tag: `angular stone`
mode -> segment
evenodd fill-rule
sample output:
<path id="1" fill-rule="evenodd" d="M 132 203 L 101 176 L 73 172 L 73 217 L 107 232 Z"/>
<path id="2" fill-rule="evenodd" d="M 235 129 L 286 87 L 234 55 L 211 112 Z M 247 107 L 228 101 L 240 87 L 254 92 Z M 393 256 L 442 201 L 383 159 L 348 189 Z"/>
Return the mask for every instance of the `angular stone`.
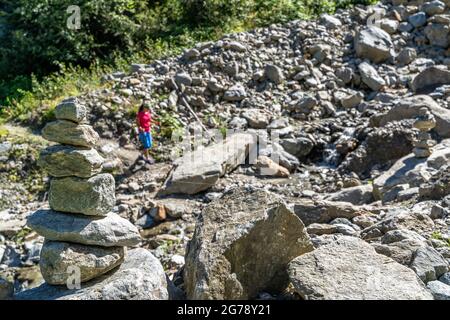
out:
<path id="1" fill-rule="evenodd" d="M 336 202 L 320 200 L 300 199 L 292 199 L 294 212 L 299 216 L 303 223 L 307 226 L 313 223 L 327 223 L 336 218 L 344 218 L 351 219 L 363 213 L 360 207 L 352 205 L 351 203 L 343 202 Z"/>
<path id="2" fill-rule="evenodd" d="M 417 274 L 423 282 L 427 283 L 430 281 L 436 280 L 442 275 L 448 271 L 449 264 L 435 249 L 429 246 L 426 246 L 417 250 L 414 255 L 410 266 Z"/>
<path id="3" fill-rule="evenodd" d="M 373 189 L 372 185 L 368 184 L 366 185 L 356 186 L 342 189 L 334 193 L 332 193 L 326 196 L 325 200 L 337 202 L 348 202 L 352 204 L 357 205 L 368 204 L 374 201 L 373 193 Z"/>
<path id="4" fill-rule="evenodd" d="M 77 273 L 79 269 L 80 282 L 83 283 L 99 276 L 111 270 L 123 262 L 125 252 L 123 247 L 109 247 L 89 246 L 64 242 L 46 241 L 42 248 L 40 256 L 40 270 L 46 282 L 53 285 L 66 285 L 74 273 L 70 268 L 77 268 Z"/>
<path id="5" fill-rule="evenodd" d="M 96 174 L 101 172 L 103 162 L 105 161 L 98 153 L 95 149 L 81 149 L 69 146 L 56 145 L 46 148 L 41 152 L 38 164 L 52 176 L 57 177 L 61 177 L 74 176 L 84 178 L 88 178 Z"/>
<path id="6" fill-rule="evenodd" d="M 362 62 L 364 63 L 359 64 L 358 68 L 360 73 L 361 73 L 361 78 L 362 80 L 371 90 L 376 91 L 380 90 L 385 84 L 385 82 L 383 78 L 381 78 L 376 69 L 368 63 L 366 62 Z"/>
<path id="7" fill-rule="evenodd" d="M 379 63 L 393 57 L 393 44 L 390 35 L 386 32 L 379 28 L 374 26 L 370 26 L 366 28 L 358 31 L 355 37 L 354 44 L 356 52 L 359 57 L 366 58 L 370 60 L 375 63 Z"/>
<path id="8" fill-rule="evenodd" d="M 289 265 L 289 275 L 295 289 L 303 299 L 312 300 L 411 300 L 429 300 L 434 299 L 412 270 L 383 255 L 377 254 L 373 248 L 366 242 L 354 237 L 343 236 L 334 242 L 320 247 L 293 260 Z"/>
<path id="9" fill-rule="evenodd" d="M 420 234 L 425 233 L 430 233 L 434 230 L 435 226 L 434 222 L 429 216 L 424 213 L 420 212 L 410 212 L 407 210 L 403 210 L 395 210 L 387 215 L 384 219 L 373 225 L 361 231 L 361 237 L 364 239 L 370 239 L 379 237 L 392 230 L 399 229 L 405 229 L 414 231 Z"/>
<path id="10" fill-rule="evenodd" d="M 278 292 L 286 287 L 287 281 L 286 267 L 288 262 L 295 257 L 311 251 L 313 248 L 302 221 L 290 210 L 285 206 L 277 196 L 262 190 L 246 190 L 246 188 L 238 188 L 211 203 L 203 210 L 202 215 L 197 223 L 195 233 L 188 247 L 184 272 L 184 281 L 188 299 L 246 299 L 255 297 L 260 291 Z"/>
<path id="11" fill-rule="evenodd" d="M 51 208 L 56 211 L 85 214 L 86 215 L 103 216 L 112 210 L 115 204 L 115 182 L 114 177 L 110 174 L 100 174 L 87 179 L 75 177 L 55 178 L 51 180 L 49 195 L 49 203 Z"/>
<path id="12" fill-rule="evenodd" d="M 66 100 L 60 103 L 55 109 L 55 115 L 56 119 L 63 120 L 69 120 L 74 122 L 79 123 L 85 120 L 87 114 L 87 110 L 85 106 L 80 104 L 75 100 Z"/>
<path id="13" fill-rule="evenodd" d="M 382 199 L 387 192 L 396 186 L 404 184 L 409 184 L 410 187 L 417 187 L 431 178 L 432 174 L 442 166 L 446 164 L 450 161 L 450 139 L 446 139 L 434 147 L 434 151 L 428 158 L 424 159 L 416 158 L 414 154 L 410 154 L 400 159 L 390 168 L 374 180 L 373 185 L 373 192 L 375 199 Z"/>
<path id="14" fill-rule="evenodd" d="M 426 36 L 430 42 L 430 44 L 444 48 L 447 48 L 450 42 L 449 38 L 450 28 L 447 24 L 435 23 L 429 23 L 425 29 L 424 30 Z"/>
<path id="15" fill-rule="evenodd" d="M 414 77 L 412 84 L 412 90 L 415 92 L 423 92 L 425 93 L 435 91 L 433 90 L 442 85 L 450 84 L 450 72 L 445 68 L 434 66 L 432 66 L 427 68 Z"/>
<path id="16" fill-rule="evenodd" d="M 239 133 L 230 136 L 223 142 L 206 147 L 200 147 L 196 150 L 187 153 L 174 161 L 175 168 L 166 182 L 163 190 L 161 190 L 160 195 L 177 193 L 194 194 L 205 190 L 214 185 L 221 176 L 232 171 L 239 165 L 244 163 L 245 159 L 255 146 L 256 142 L 256 136 L 245 133 Z"/>
<path id="17" fill-rule="evenodd" d="M 20 292 L 14 298 L 17 300 L 168 300 L 170 284 L 166 277 L 161 263 L 146 249 L 138 248 L 127 252 L 124 262 L 116 269 L 98 278 L 83 284 L 81 289 L 76 289 L 70 290 L 63 286 L 53 286 L 46 283 L 36 288 Z"/>
<path id="18" fill-rule="evenodd" d="M 446 284 L 439 281 L 432 281 L 427 284 L 427 287 L 431 292 L 436 300 L 450 300 L 450 286 Z"/>
<path id="19" fill-rule="evenodd" d="M 95 132 L 91 126 L 82 124 L 77 124 L 71 121 L 63 120 L 57 120 L 49 123 L 43 128 L 42 133 L 42 137 L 47 140 L 63 144 L 85 147 L 91 147 L 95 146 L 99 139 L 99 135 Z"/>
<path id="20" fill-rule="evenodd" d="M 271 117 L 271 114 L 264 110 L 260 109 L 253 108 L 251 109 L 247 109 L 241 114 L 242 118 L 246 119 L 248 123 L 251 128 L 259 129 L 263 129 L 267 127 L 269 125 Z"/>
<path id="21" fill-rule="evenodd" d="M 274 65 L 270 64 L 265 66 L 265 75 L 267 78 L 268 79 L 276 84 L 279 84 L 283 82 L 284 80 L 284 78 L 282 70 L 278 67 Z"/>
<path id="22" fill-rule="evenodd" d="M 228 89 L 229 90 L 226 90 L 223 97 L 225 101 L 229 101 L 234 102 L 243 100 L 247 95 L 247 93 L 244 87 L 240 84 L 236 84 Z"/>
<path id="23" fill-rule="evenodd" d="M 406 119 L 412 119 L 417 118 L 420 114 L 419 110 L 425 106 L 436 119 L 436 126 L 434 129 L 442 138 L 450 138 L 450 110 L 440 106 L 430 97 L 426 95 L 417 95 L 415 96 L 402 99 L 380 118 L 379 126 L 384 126 L 388 123 L 394 121 L 400 121 Z"/>
<path id="24" fill-rule="evenodd" d="M 69 242 L 89 245 L 109 247 L 114 246 L 133 246 L 139 244 L 141 239 L 137 228 L 127 220 L 113 213 L 109 213 L 106 217 L 98 218 L 75 214 L 61 213 L 50 210 L 39 210 L 29 216 L 27 222 L 28 226 L 42 236 L 49 240 Z"/>

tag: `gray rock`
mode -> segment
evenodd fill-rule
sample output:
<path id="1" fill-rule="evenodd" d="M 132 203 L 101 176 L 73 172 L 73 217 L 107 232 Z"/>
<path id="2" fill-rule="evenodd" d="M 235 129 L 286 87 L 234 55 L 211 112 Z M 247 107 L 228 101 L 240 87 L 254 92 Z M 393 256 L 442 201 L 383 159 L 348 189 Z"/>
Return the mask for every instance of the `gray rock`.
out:
<path id="1" fill-rule="evenodd" d="M 393 57 L 393 44 L 390 35 L 381 29 L 377 27 L 373 26 L 368 27 L 358 31 L 355 37 L 354 44 L 356 52 L 359 57 L 366 58 L 370 60 L 375 63 L 379 63 L 384 61 Z"/>
<path id="2" fill-rule="evenodd" d="M 168 280 L 161 264 L 150 252 L 141 248 L 128 251 L 123 263 L 116 269 L 99 278 L 83 284 L 81 289 L 74 289 L 70 290 L 61 286 L 55 286 L 44 284 L 36 288 L 20 292 L 14 298 L 17 300 L 168 300 L 169 296 L 168 285 Z"/>
<path id="3" fill-rule="evenodd" d="M 444 274 L 439 278 L 439 281 L 450 286 L 450 272 L 448 272 Z"/>
<path id="4" fill-rule="evenodd" d="M 450 43 L 449 39 L 450 27 L 450 26 L 438 23 L 431 23 L 429 24 L 428 24 L 424 31 L 426 36 L 430 42 L 430 44 L 444 48 L 447 48 Z"/>
<path id="5" fill-rule="evenodd" d="M 263 129 L 267 127 L 269 124 L 271 117 L 270 113 L 262 109 L 258 109 L 250 108 L 252 109 L 247 109 L 243 112 L 241 116 L 245 119 L 246 119 L 248 123 L 251 128 L 259 129 Z"/>
<path id="6" fill-rule="evenodd" d="M 389 258 L 379 254 L 367 243 L 357 238 L 344 236 L 332 243 L 321 246 L 313 251 L 296 258 L 289 265 L 289 275 L 296 291 L 303 299 L 312 300 L 357 300 L 361 299 L 374 300 L 431 300 L 432 296 L 417 277 L 413 271 Z"/>
<path id="7" fill-rule="evenodd" d="M 299 138 L 293 138 L 285 139 L 281 140 L 280 144 L 284 149 L 287 152 L 299 158 L 307 156 L 312 150 L 314 148 L 314 144 L 310 139 L 301 137 Z"/>
<path id="8" fill-rule="evenodd" d="M 307 226 L 313 223 L 328 223 L 336 218 L 345 218 L 350 219 L 358 216 L 361 212 L 361 208 L 346 202 L 334 202 L 321 200 L 299 199 L 291 199 L 294 211 L 300 218 L 306 226 Z"/>
<path id="9" fill-rule="evenodd" d="M 380 90 L 380 89 L 386 84 L 383 78 L 381 78 L 375 68 L 368 63 L 366 62 L 362 62 L 364 63 L 359 64 L 358 68 L 360 73 L 361 73 L 361 78 L 362 80 L 371 90 L 376 91 Z"/>
<path id="10" fill-rule="evenodd" d="M 379 126 L 384 126 L 388 123 L 394 121 L 400 121 L 406 119 L 414 119 L 419 115 L 419 111 L 422 107 L 426 107 L 433 115 L 436 119 L 436 126 L 434 129 L 442 138 L 450 138 L 450 110 L 444 108 L 440 106 L 430 97 L 426 95 L 418 95 L 402 99 L 385 114 L 381 116 Z"/>
<path id="11" fill-rule="evenodd" d="M 207 147 L 200 147 L 196 150 L 186 153 L 183 157 L 179 158 L 174 161 L 174 169 L 165 183 L 164 188 L 160 191 L 160 195 L 177 193 L 194 194 L 205 190 L 214 185 L 221 176 L 233 170 L 238 166 L 243 163 L 248 154 L 254 149 L 256 141 L 256 136 L 251 134 L 243 133 L 238 133 L 230 136 L 222 143 L 217 143 Z"/>
<path id="12" fill-rule="evenodd" d="M 115 181 L 113 175 L 104 173 L 86 179 L 75 177 L 55 178 L 51 180 L 49 195 L 49 201 L 50 207 L 54 210 L 63 212 L 78 213 L 96 216 L 103 216 L 112 210 L 115 204 Z"/>
<path id="13" fill-rule="evenodd" d="M 427 15 L 432 16 L 434 15 L 443 13 L 445 10 L 445 6 L 446 6 L 444 2 L 437 0 L 432 0 L 434 1 L 427 2 L 422 5 L 422 9 Z"/>
<path id="14" fill-rule="evenodd" d="M 390 34 L 394 34 L 397 30 L 399 26 L 399 22 L 395 20 L 389 19 L 383 19 L 379 21 L 380 25 L 380 28 Z"/>
<path id="15" fill-rule="evenodd" d="M 337 18 L 328 14 L 322 14 L 320 17 L 320 22 L 330 29 L 334 29 L 338 28 L 342 26 L 342 22 Z"/>
<path id="16" fill-rule="evenodd" d="M 397 242 L 408 239 L 424 243 L 426 242 L 426 239 L 420 235 L 416 232 L 410 230 L 404 229 L 396 229 L 398 230 L 393 230 L 389 231 L 386 233 L 384 235 L 381 239 L 381 243 L 385 244 L 389 244 Z"/>
<path id="17" fill-rule="evenodd" d="M 175 81 L 178 85 L 182 85 L 189 86 L 192 84 L 192 79 L 190 75 L 186 73 L 179 73 L 175 75 Z"/>
<path id="18" fill-rule="evenodd" d="M 450 300 L 450 285 L 445 284 L 439 281 L 430 281 L 427 285 L 427 287 L 431 292 L 436 300 Z"/>
<path id="19" fill-rule="evenodd" d="M 56 119 L 65 120 L 69 120 L 74 122 L 79 123 L 85 120 L 87 114 L 87 110 L 85 106 L 78 103 L 76 100 L 70 99 L 71 100 L 66 100 L 61 103 L 56 107 L 54 111 Z"/>
<path id="20" fill-rule="evenodd" d="M 236 189 L 211 203 L 202 213 L 201 219 L 197 223 L 195 233 L 188 247 L 184 272 L 184 281 L 188 299 L 246 299 L 255 297 L 260 291 L 278 292 L 286 287 L 288 283 L 286 268 L 288 262 L 295 257 L 311 251 L 313 248 L 302 222 L 296 215 L 282 204 L 277 196 L 262 190 L 248 190 L 242 188 Z"/>
<path id="21" fill-rule="evenodd" d="M 236 101 L 240 101 L 247 97 L 247 93 L 244 87 L 240 84 L 237 84 L 233 86 L 226 90 L 223 97 L 225 101 L 235 102 Z"/>
<path id="22" fill-rule="evenodd" d="M 128 221 L 113 213 L 109 213 L 106 217 L 98 218 L 75 214 L 61 213 L 50 210 L 39 210 L 29 216 L 27 221 L 27 225 L 39 234 L 49 240 L 58 241 L 70 242 L 88 245 L 103 246 L 107 247 L 116 246 L 133 246 L 139 244 L 141 239 L 137 228 Z"/>
<path id="23" fill-rule="evenodd" d="M 450 71 L 442 67 L 432 66 L 427 68 L 418 74 L 413 80 L 412 85 L 412 89 L 416 92 L 429 92 L 434 91 L 434 89 L 442 85 L 450 84 Z"/>
<path id="24" fill-rule="evenodd" d="M 52 176 L 57 177 L 75 176 L 84 178 L 88 178 L 96 174 L 101 172 L 104 160 L 95 149 L 81 149 L 69 146 L 56 145 L 46 148 L 41 152 L 38 164 Z"/>
<path id="25" fill-rule="evenodd" d="M 424 12 L 419 12 L 409 16 L 408 21 L 411 25 L 417 28 L 422 26 L 426 24 L 427 20 L 426 15 Z"/>
<path id="26" fill-rule="evenodd" d="M 99 135 L 95 132 L 91 126 L 82 124 L 77 124 L 71 121 L 63 120 L 56 120 L 58 121 L 51 122 L 46 125 L 42 131 L 42 137 L 47 140 L 63 144 L 85 147 L 92 147 L 96 145 L 99 139 Z"/>
<path id="27" fill-rule="evenodd" d="M 278 67 L 274 65 L 270 64 L 267 64 L 265 68 L 265 75 L 267 78 L 268 79 L 276 84 L 279 84 L 283 82 L 284 80 L 284 78 L 282 70 Z"/>
<path id="28" fill-rule="evenodd" d="M 324 199 L 329 201 L 348 202 L 357 205 L 366 204 L 370 203 L 374 201 L 373 192 L 372 194 L 373 189 L 372 185 L 368 184 L 366 185 L 356 186 L 342 189 L 334 193 L 327 195 Z"/>
<path id="29" fill-rule="evenodd" d="M 447 261 L 433 248 L 429 246 L 417 249 L 414 255 L 410 266 L 417 274 L 423 282 L 427 283 L 430 281 L 436 280 L 442 275 L 447 272 L 449 266 Z"/>
<path id="30" fill-rule="evenodd" d="M 69 268 L 79 268 L 80 283 L 83 283 L 95 278 L 111 270 L 123 262 L 125 252 L 123 247 L 109 247 L 89 246 L 64 242 L 46 241 L 43 246 L 41 251 L 40 268 L 43 277 L 47 283 L 54 285 L 66 285 L 73 275 Z"/>
<path id="31" fill-rule="evenodd" d="M 413 48 L 403 48 L 399 53 L 396 58 L 397 62 L 401 65 L 406 65 L 412 62 L 412 61 L 416 59 L 417 55 L 417 53 L 415 49 Z"/>
<path id="32" fill-rule="evenodd" d="M 416 158 L 414 154 L 410 154 L 400 159 L 386 171 L 375 179 L 373 183 L 373 192 L 375 199 L 382 199 L 387 192 L 396 186 L 407 184 L 411 187 L 415 187 L 419 186 L 430 179 L 432 175 L 431 173 L 439 169 L 443 165 L 447 163 L 450 159 L 450 139 L 448 139 L 435 146 L 433 154 L 425 160 Z"/>

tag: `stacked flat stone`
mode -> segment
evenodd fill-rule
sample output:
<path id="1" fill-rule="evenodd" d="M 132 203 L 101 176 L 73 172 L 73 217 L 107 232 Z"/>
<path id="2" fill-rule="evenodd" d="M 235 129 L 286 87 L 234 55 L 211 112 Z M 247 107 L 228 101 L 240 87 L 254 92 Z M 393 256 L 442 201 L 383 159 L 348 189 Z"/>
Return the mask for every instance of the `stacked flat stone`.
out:
<path id="1" fill-rule="evenodd" d="M 115 203 L 115 182 L 113 176 L 107 173 L 101 173 L 104 160 L 94 148 L 100 138 L 91 126 L 85 123 L 87 109 L 75 99 L 66 99 L 55 108 L 56 121 L 47 124 L 42 132 L 42 136 L 48 140 L 59 144 L 51 146 L 41 152 L 39 163 L 51 176 L 49 195 L 50 210 L 39 210 L 28 217 L 27 225 L 45 238 L 40 257 L 40 270 L 46 282 L 53 285 L 64 285 L 73 280 L 74 275 L 79 274 L 82 283 L 100 276 L 120 265 L 124 260 L 127 246 L 137 245 L 140 241 L 140 236 L 136 227 L 126 220 L 111 211 Z"/>
<path id="2" fill-rule="evenodd" d="M 429 112 L 427 108 L 421 108 L 419 111 L 419 115 L 413 125 L 419 132 L 417 136 L 417 139 L 414 144 L 414 148 L 413 152 L 417 158 L 425 158 L 430 156 L 432 152 L 432 148 L 436 143 L 431 137 L 430 132 L 436 125 L 436 121 L 433 115 Z"/>

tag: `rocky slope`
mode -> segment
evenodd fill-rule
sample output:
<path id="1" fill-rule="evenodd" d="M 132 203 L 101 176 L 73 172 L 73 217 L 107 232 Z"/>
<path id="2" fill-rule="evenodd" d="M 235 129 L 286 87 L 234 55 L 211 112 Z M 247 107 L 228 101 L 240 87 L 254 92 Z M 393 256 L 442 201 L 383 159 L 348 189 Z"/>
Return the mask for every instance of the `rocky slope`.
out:
<path id="1" fill-rule="evenodd" d="M 450 1 L 389 0 L 372 7 L 357 7 L 312 21 L 297 21 L 227 36 L 216 43 L 201 43 L 179 56 L 157 61 L 149 65 L 132 65 L 129 74 L 115 73 L 104 77 L 110 88 L 77 97 L 89 110 L 89 121 L 102 138 L 99 149 L 106 161 L 102 170 L 115 173 L 117 201 L 113 211 L 137 225 L 144 240 L 139 246 L 148 249 L 161 261 L 167 274 L 188 298 L 419 299 L 450 299 L 450 216 L 449 174 L 450 166 L 450 55 Z M 0 282 L 0 296 L 9 296 L 13 285 L 17 291 L 41 283 L 37 265 L 42 238 L 22 228 L 27 215 L 45 200 L 44 193 L 32 203 L 10 191 L 9 168 L 20 166 L 26 176 L 35 167 L 35 158 L 24 160 L 12 152 L 17 146 L 10 135 L 0 146 L 2 193 L 16 197 L 24 204 L 14 205 L 7 201 L 0 213 L 0 271 L 5 279 Z M 236 140 L 235 149 L 221 148 L 221 143 L 206 133 L 202 138 L 207 156 L 193 166 L 187 165 L 191 153 L 173 161 L 173 152 L 180 147 L 168 138 L 167 130 L 177 133 L 182 126 L 192 133 L 202 127 L 182 99 L 187 101 L 208 129 L 241 129 L 248 132 Z M 138 159 L 138 144 L 132 130 L 136 105 L 142 99 L 150 100 L 163 125 L 156 136 L 155 165 L 149 165 Z M 416 158 L 413 152 L 417 132 L 413 124 L 424 106 L 434 118 L 437 126 L 429 132 L 436 144 L 428 158 Z M 242 165 L 240 161 L 255 150 L 264 158 Z M 247 252 L 262 259 L 248 259 Z"/>

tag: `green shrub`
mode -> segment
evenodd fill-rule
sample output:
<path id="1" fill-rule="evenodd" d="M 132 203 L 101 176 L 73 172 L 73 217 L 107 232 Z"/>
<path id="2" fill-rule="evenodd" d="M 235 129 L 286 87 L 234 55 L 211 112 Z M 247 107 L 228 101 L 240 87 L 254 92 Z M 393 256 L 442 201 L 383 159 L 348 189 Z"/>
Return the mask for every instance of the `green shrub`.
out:
<path id="1" fill-rule="evenodd" d="M 51 109 L 63 96 L 79 94 L 90 88 L 99 87 L 99 80 L 103 72 L 114 69 L 120 69 L 132 62 L 148 62 L 164 55 L 177 53 L 197 42 L 217 39 L 225 33 L 253 28 L 300 18 L 306 18 L 355 4 L 367 4 L 377 2 L 373 0 L 158 0 L 76 0 L 0 0 L 0 119 L 24 121 L 38 108 L 43 108 L 50 119 Z M 67 27 L 67 20 L 70 15 L 66 10 L 72 4 L 79 5 L 81 12 L 81 30 L 72 30 Z"/>

